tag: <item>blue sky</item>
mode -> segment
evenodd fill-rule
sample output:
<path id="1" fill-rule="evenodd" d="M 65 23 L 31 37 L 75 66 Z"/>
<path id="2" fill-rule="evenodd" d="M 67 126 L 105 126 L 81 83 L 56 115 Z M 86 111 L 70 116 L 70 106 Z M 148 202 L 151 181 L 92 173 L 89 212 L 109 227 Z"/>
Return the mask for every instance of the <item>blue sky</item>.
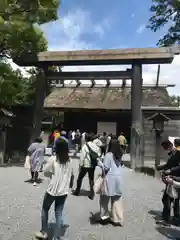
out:
<path id="1" fill-rule="evenodd" d="M 135 0 L 113 0 L 109 1 L 105 0 L 63 0 L 58 11 L 59 15 L 59 19 L 58 21 L 46 24 L 41 27 L 48 41 L 49 50 L 55 51 L 62 50 L 100 49 L 146 47 L 156 47 L 157 40 L 165 33 L 165 29 L 155 33 L 146 28 L 151 13 L 150 13 L 149 9 L 153 0 L 143 0 L 139 1 Z M 171 65 L 163 65 L 161 69 L 160 79 L 160 83 L 173 83 L 178 84 L 176 88 L 169 90 L 173 93 L 180 93 L 180 85 L 178 77 L 180 73 L 180 57 L 178 56 Z M 155 82 L 157 74 L 157 66 L 153 65 L 143 67 L 143 82 L 150 84 Z M 88 69 L 83 66 L 79 67 L 70 67 L 66 70 L 75 71 Z M 115 70 L 124 68 L 121 66 L 111 66 L 110 68 Z M 90 69 L 97 70 L 97 67 L 92 67 L 91 65 Z M 98 67 L 98 70 L 102 69 L 103 70 L 103 67 Z"/>
<path id="2" fill-rule="evenodd" d="M 141 5 L 137 0 L 127 0 L 129 1 L 121 0 L 114 0 L 110 1 L 104 0 L 93 0 L 89 1 L 81 0 L 64 0 L 61 4 L 59 11 L 59 16 L 62 21 L 63 22 L 59 21 L 59 24 L 63 24 L 66 29 L 67 21 L 67 17 L 71 18 L 71 24 L 77 27 L 79 24 L 81 28 L 78 36 L 77 36 L 82 43 L 85 43 L 83 48 L 88 48 L 88 46 L 94 49 L 99 48 L 108 48 L 131 47 L 151 47 L 156 46 L 157 41 L 163 33 L 163 30 L 157 33 L 153 33 L 153 32 L 146 28 L 150 14 L 149 8 L 151 4 L 151 0 L 147 0 L 141 1 Z M 50 48 L 57 44 L 60 39 L 65 37 L 63 31 L 58 31 L 54 34 L 48 32 L 52 29 L 47 30 L 46 28 L 45 33 L 49 40 L 49 46 Z M 69 25 L 69 30 L 74 27 Z M 59 26 L 59 28 L 63 28 L 63 26 Z M 76 46 L 79 48 L 81 46 Z M 63 23 L 64 18 L 65 22 Z"/>

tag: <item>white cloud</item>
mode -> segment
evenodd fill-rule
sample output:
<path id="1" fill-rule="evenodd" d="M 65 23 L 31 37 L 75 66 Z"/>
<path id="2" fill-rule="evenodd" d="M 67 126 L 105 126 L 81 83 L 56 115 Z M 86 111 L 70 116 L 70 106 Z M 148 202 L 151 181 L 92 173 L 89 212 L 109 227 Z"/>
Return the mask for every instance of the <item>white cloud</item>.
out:
<path id="1" fill-rule="evenodd" d="M 93 18 L 89 12 L 85 12 L 81 10 L 74 11 L 70 11 L 66 16 L 55 22 L 49 23 L 42 26 L 42 30 L 43 30 L 49 42 L 49 50 L 70 50 L 91 49 L 98 48 L 93 41 L 89 41 L 83 36 L 86 34 L 94 34 L 101 38 L 106 37 L 106 42 L 108 39 L 108 35 L 105 34 L 110 24 L 108 19 L 106 20 L 102 19 L 102 21 L 97 23 L 93 22 Z M 180 74 L 180 56 L 175 56 L 173 63 L 168 65 L 161 65 L 160 78 L 160 84 L 176 84 L 176 88 L 169 88 L 169 92 L 172 94 L 180 94 L 180 82 L 179 78 Z M 84 71 L 88 70 L 93 71 L 122 70 L 127 68 L 129 66 L 119 66 L 84 66 L 68 67 L 64 67 L 64 70 L 69 71 Z M 157 76 L 157 65 L 144 65 L 143 68 L 143 79 L 145 84 L 155 84 Z M 146 25 L 141 25 L 138 32 L 142 32 Z M 119 83 L 119 80 L 113 80 L 113 82 L 118 81 Z M 134 17 L 133 13 L 131 17 Z"/>
<path id="2" fill-rule="evenodd" d="M 98 23 L 94 23 L 93 18 L 90 13 L 85 11 L 79 10 L 74 10 L 76 11 L 71 11 L 65 16 L 59 19 L 58 21 L 45 24 L 41 27 L 44 32 L 46 37 L 47 37 L 49 44 L 49 50 L 67 50 L 84 49 L 88 49 L 92 48 L 92 44 L 94 46 L 94 42 L 93 44 L 89 43 L 87 39 L 83 40 L 85 35 L 92 36 L 96 36 L 100 38 L 102 38 L 109 27 L 109 25 L 108 20 L 104 19 Z"/>
<path id="3" fill-rule="evenodd" d="M 140 34 L 145 30 L 146 26 L 147 25 L 144 24 L 140 25 L 136 32 L 136 33 Z"/>

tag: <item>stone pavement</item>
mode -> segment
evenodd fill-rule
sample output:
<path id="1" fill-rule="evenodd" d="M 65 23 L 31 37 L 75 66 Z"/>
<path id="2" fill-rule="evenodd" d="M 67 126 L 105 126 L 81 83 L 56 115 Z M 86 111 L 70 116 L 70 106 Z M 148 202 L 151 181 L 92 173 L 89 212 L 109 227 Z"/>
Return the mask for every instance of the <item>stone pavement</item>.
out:
<path id="1" fill-rule="evenodd" d="M 99 211 L 98 196 L 92 201 L 85 196 L 87 192 L 83 191 L 82 196 L 76 197 L 70 195 L 65 208 L 65 213 L 66 221 L 70 224 L 70 228 L 65 233 L 64 239 L 73 240 L 130 240 L 142 240 L 154 240 L 173 239 L 173 237 L 180 234 L 179 230 L 175 227 L 170 229 L 160 228 L 158 229 L 155 223 L 154 217 L 161 209 L 161 192 L 163 188 L 163 184 L 157 179 L 142 174 L 136 173 L 126 168 L 123 168 L 122 175 L 124 190 L 124 198 L 125 224 L 123 228 L 119 227 L 106 226 L 102 226 L 90 223 L 89 218 L 91 216 L 91 212 L 95 213 Z M 0 167 L 0 240 L 27 240 L 31 239 L 34 231 L 39 230 L 40 224 L 40 215 L 42 200 L 48 182 L 49 181 L 42 176 L 43 182 L 35 188 L 29 183 L 23 182 L 28 179 L 28 172 L 22 167 Z M 83 184 L 83 189 L 88 189 L 88 180 L 86 178 Z M 77 173 L 78 159 L 74 159 L 74 165 Z M 50 222 L 54 221 L 53 211 L 50 212 Z"/>

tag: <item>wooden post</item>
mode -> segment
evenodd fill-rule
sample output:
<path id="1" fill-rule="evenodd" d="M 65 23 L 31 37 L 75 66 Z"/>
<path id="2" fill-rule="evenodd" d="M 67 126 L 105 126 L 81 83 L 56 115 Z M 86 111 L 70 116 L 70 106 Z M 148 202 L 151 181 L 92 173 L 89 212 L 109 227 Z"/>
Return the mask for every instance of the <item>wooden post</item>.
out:
<path id="1" fill-rule="evenodd" d="M 132 65 L 132 76 L 131 95 L 131 107 L 132 117 L 131 136 L 131 168 L 135 170 L 137 169 L 137 170 L 142 168 L 141 148 L 142 130 L 143 132 L 142 125 L 142 113 L 141 109 L 142 97 L 142 68 L 141 64 L 137 62 Z"/>
<path id="2" fill-rule="evenodd" d="M 6 143 L 6 129 L 2 129 L 4 130 L 1 130 L 0 137 L 0 165 L 4 164 L 5 158 Z"/>
<path id="3" fill-rule="evenodd" d="M 158 131 L 157 130 L 155 135 L 156 139 L 156 148 L 155 163 L 155 167 L 157 170 L 157 166 L 160 165 L 161 151 L 161 133 Z"/>
<path id="4" fill-rule="evenodd" d="M 36 138 L 40 136 L 41 133 L 42 121 L 44 113 L 44 104 L 45 94 L 47 89 L 46 78 L 44 72 L 44 71 L 42 68 L 38 70 L 38 72 L 36 82 L 36 95 L 35 100 L 34 119 L 34 123 L 33 121 L 34 126 L 33 133 L 31 141 L 32 141 Z"/>

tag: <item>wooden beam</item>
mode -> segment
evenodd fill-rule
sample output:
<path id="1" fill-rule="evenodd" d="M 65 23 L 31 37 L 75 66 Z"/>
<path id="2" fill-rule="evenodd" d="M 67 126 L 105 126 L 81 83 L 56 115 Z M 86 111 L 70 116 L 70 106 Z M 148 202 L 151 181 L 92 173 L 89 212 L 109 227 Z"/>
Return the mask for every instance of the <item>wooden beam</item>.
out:
<path id="1" fill-rule="evenodd" d="M 123 65 L 128 64 L 132 64 L 132 62 L 139 61 L 143 64 L 156 64 L 171 63 L 174 57 L 174 55 L 180 53 L 179 47 L 175 49 L 171 47 L 163 47 L 161 48 L 135 48 L 103 50 L 91 50 L 69 51 L 52 51 L 43 52 L 39 53 L 37 59 L 29 55 L 29 57 L 23 60 L 13 59 L 15 63 L 21 66 L 37 66 L 45 63 L 51 65 L 59 65 L 63 66 L 74 65 L 100 65 L 107 64 L 105 65 L 117 64 L 121 64 Z"/>
<path id="2" fill-rule="evenodd" d="M 65 84 L 63 80 L 56 80 L 58 81 L 53 80 L 50 85 L 52 88 L 52 86 L 57 87 L 61 87 L 68 88 L 77 87 L 73 85 L 75 84 Z M 93 81 L 93 83 L 92 83 L 88 85 L 81 84 L 79 87 L 79 88 L 83 87 L 81 88 L 91 88 L 91 86 L 99 88 L 106 87 L 106 86 L 101 85 L 97 85 L 96 86 L 95 81 L 96 80 L 91 80 L 91 82 Z M 164 88 L 175 87 L 175 85 L 173 84 L 161 84 L 157 87 L 160 88 Z M 148 84 L 144 84 L 142 87 L 142 89 L 154 88 L 155 90 L 156 86 L 157 85 Z M 112 88 L 123 87 L 122 85 L 118 84 L 111 84 L 110 87 Z M 131 88 L 131 85 L 128 84 L 128 86 L 126 83 L 125 88 Z"/>
<path id="3" fill-rule="evenodd" d="M 76 72 L 58 72 L 48 71 L 46 74 L 47 78 L 50 80 L 58 79 L 69 80 L 77 80 L 75 79 L 85 80 L 98 79 L 96 80 L 109 79 L 119 79 L 117 78 L 124 79 L 131 79 L 132 77 L 132 73 L 131 69 L 129 69 L 125 71 L 94 71 Z"/>

